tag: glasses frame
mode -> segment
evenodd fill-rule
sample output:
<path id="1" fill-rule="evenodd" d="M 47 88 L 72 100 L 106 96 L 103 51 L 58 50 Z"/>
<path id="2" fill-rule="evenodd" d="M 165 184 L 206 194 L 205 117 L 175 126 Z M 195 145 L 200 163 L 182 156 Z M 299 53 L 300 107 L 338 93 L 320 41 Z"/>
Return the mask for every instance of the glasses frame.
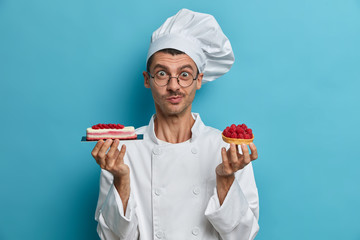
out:
<path id="1" fill-rule="evenodd" d="M 179 78 L 181 73 L 176 77 L 172 77 L 169 73 L 169 78 L 166 84 L 162 85 L 159 85 L 156 80 L 155 75 L 153 77 L 150 72 L 146 72 L 149 74 L 150 78 L 153 78 L 156 85 L 160 87 L 162 87 L 167 86 L 172 78 L 176 78 L 179 85 L 180 86 L 184 88 L 190 87 L 193 83 L 198 77 L 198 71 L 196 75 L 196 76 L 191 83 L 187 86 L 182 86 L 180 83 L 180 82 Z M 162 71 L 164 70 L 159 70 L 157 73 L 161 71 Z M 193 76 L 192 74 L 188 72 L 191 76 Z"/>

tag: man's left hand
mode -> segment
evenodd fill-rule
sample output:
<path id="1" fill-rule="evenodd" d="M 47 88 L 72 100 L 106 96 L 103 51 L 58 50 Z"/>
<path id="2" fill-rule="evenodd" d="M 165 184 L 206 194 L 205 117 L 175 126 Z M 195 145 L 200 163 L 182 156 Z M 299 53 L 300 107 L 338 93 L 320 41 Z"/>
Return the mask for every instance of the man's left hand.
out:
<path id="1" fill-rule="evenodd" d="M 246 144 L 241 145 L 242 153 L 241 155 L 238 150 L 238 145 L 231 143 L 228 151 L 223 147 L 221 151 L 222 157 L 222 163 L 216 167 L 216 173 L 217 191 L 220 204 L 221 206 L 224 201 L 226 196 L 235 178 L 234 173 L 243 168 L 258 157 L 256 146 L 251 142 L 249 146 L 251 151 L 251 155 L 248 148 Z"/>
<path id="2" fill-rule="evenodd" d="M 217 166 L 216 170 L 216 174 L 221 177 L 227 177 L 231 176 L 236 172 L 241 169 L 242 169 L 252 161 L 258 158 L 257 150 L 255 144 L 251 143 L 250 142 L 249 148 L 250 146 L 251 153 L 249 153 L 249 149 L 248 149 L 247 145 L 243 144 L 241 146 L 242 154 L 239 153 L 238 149 L 238 145 L 232 144 L 231 142 L 230 147 L 226 152 L 226 148 L 222 148 L 221 152 L 222 158 L 222 163 Z"/>

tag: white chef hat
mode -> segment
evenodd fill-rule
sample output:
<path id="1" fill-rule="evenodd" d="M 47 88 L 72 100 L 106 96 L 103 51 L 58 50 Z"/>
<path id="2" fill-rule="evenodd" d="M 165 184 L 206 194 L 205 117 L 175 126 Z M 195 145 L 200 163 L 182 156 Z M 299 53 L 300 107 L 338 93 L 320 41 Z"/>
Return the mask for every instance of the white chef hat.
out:
<path id="1" fill-rule="evenodd" d="M 212 81 L 229 71 L 234 61 L 234 56 L 230 42 L 226 36 L 225 36 L 215 18 L 211 15 L 202 13 L 194 12 L 187 9 L 181 9 L 177 14 L 167 19 L 152 35 L 146 63 L 153 54 L 162 49 L 171 48 L 179 50 L 187 54 L 196 63 L 198 70 L 204 74 L 203 83 Z"/>

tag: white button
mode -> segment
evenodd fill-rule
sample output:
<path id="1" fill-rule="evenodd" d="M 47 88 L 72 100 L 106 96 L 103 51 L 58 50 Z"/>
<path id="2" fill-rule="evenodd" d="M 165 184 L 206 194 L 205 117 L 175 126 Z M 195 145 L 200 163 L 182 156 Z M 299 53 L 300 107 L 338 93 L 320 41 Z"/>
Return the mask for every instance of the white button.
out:
<path id="1" fill-rule="evenodd" d="M 155 148 L 154 147 L 153 152 L 155 155 L 160 155 L 161 153 L 161 149 L 159 148 Z"/>
<path id="2" fill-rule="evenodd" d="M 160 231 L 156 233 L 156 237 L 160 239 L 163 238 L 164 235 L 163 232 Z"/>
<path id="3" fill-rule="evenodd" d="M 200 233 L 200 229 L 198 227 L 194 227 L 192 231 L 192 234 L 196 236 Z"/>
<path id="4" fill-rule="evenodd" d="M 195 187 L 193 190 L 193 193 L 196 195 L 200 194 L 200 188 L 199 187 Z"/>
<path id="5" fill-rule="evenodd" d="M 161 193 L 160 189 L 155 189 L 155 195 L 159 196 Z"/>
<path id="6" fill-rule="evenodd" d="M 195 154 L 197 153 L 197 150 L 194 146 L 191 150 L 192 153 Z"/>

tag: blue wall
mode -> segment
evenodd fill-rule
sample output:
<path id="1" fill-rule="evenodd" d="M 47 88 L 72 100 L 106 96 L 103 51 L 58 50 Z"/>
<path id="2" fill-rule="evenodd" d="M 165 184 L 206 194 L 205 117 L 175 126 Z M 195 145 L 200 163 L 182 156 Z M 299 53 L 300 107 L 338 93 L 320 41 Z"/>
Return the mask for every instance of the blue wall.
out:
<path id="1" fill-rule="evenodd" d="M 98 191 L 99 169 L 90 154 L 93 144 L 79 142 L 86 128 L 99 122 L 117 122 L 138 127 L 147 124 L 154 109 L 150 92 L 143 87 L 142 72 L 145 68 L 145 59 L 151 33 L 168 17 L 184 7 L 214 15 L 231 41 L 237 59 L 230 72 L 215 82 L 204 85 L 196 97 L 192 110 L 200 113 L 205 123 L 221 129 L 234 122 L 245 122 L 254 129 L 260 158 L 253 163 L 260 196 L 260 232 L 257 239 L 299 239 L 360 239 L 359 219 L 360 209 L 359 169 L 360 99 L 359 95 L 360 65 L 360 0 L 329 0 L 215 1 L 141 1 L 47 0 L 19 1 L 0 0 L 0 115 L 1 136 L 0 141 L 0 184 L 1 196 L 0 239 L 97 239 L 94 215 Z"/>

